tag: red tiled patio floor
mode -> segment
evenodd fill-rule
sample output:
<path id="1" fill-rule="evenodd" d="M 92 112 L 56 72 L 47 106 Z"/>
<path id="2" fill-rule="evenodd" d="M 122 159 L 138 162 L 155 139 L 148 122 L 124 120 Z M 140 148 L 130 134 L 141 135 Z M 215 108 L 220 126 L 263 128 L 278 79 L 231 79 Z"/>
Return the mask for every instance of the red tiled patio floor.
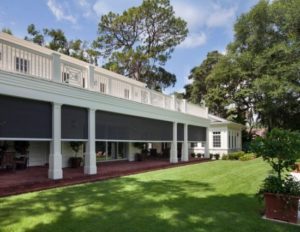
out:
<path id="1" fill-rule="evenodd" d="M 196 160 L 188 162 L 180 162 L 177 164 L 170 164 L 168 160 L 149 160 L 141 162 L 133 162 L 123 161 L 107 162 L 98 164 L 98 173 L 92 176 L 83 174 L 83 168 L 74 169 L 68 168 L 63 168 L 63 180 L 51 180 L 47 178 L 48 168 L 46 167 L 30 167 L 24 170 L 18 170 L 15 172 L 3 170 L 0 170 L 0 197 L 35 191 L 53 188 L 63 186 L 96 181 L 132 174 L 153 170 L 179 166 L 197 162 L 205 162 L 209 160 L 203 159 L 201 160 Z"/>

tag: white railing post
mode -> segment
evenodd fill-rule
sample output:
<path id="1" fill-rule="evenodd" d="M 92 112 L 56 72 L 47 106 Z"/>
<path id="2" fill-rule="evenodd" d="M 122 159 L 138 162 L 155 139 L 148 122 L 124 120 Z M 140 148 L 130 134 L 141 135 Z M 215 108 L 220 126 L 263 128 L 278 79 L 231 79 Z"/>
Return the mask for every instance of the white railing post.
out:
<path id="1" fill-rule="evenodd" d="M 95 84 L 94 75 L 95 72 L 94 71 L 94 66 L 90 65 L 88 67 L 88 75 L 89 87 L 87 87 L 91 90 L 94 90 L 94 82 Z"/>
<path id="2" fill-rule="evenodd" d="M 174 109 L 172 110 L 177 111 L 176 108 L 176 96 L 174 95 L 170 96 L 172 97 L 172 104 L 171 102 L 172 106 L 171 104 L 171 109 Z"/>
<path id="3" fill-rule="evenodd" d="M 186 113 L 187 113 L 187 100 L 185 99 L 181 100 L 183 101 L 183 112 Z"/>
<path id="4" fill-rule="evenodd" d="M 148 100 L 148 104 L 151 105 L 152 105 L 152 93 L 149 89 L 148 92 L 148 97 L 149 95 Z"/>
<path id="5" fill-rule="evenodd" d="M 112 79 L 110 76 L 108 79 L 108 89 L 107 87 L 108 91 L 108 95 L 112 95 Z"/>
<path id="6" fill-rule="evenodd" d="M 52 80 L 56 82 L 62 82 L 61 66 L 60 55 L 59 53 L 55 52 L 53 52 L 52 55 L 53 59 L 52 66 Z"/>

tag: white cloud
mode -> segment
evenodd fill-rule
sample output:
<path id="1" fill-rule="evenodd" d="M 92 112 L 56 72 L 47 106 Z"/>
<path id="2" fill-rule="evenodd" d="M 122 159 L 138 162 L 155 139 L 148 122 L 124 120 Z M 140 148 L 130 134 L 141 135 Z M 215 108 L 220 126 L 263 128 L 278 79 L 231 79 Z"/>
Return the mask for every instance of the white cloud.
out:
<path id="1" fill-rule="evenodd" d="M 204 33 L 200 33 L 196 34 L 197 33 L 193 33 L 189 35 L 188 36 L 179 46 L 181 48 L 193 48 L 201 46 L 205 44 L 207 40 L 207 38 L 205 34 Z"/>
<path id="2" fill-rule="evenodd" d="M 176 15 L 184 19 L 188 24 L 189 29 L 192 31 L 200 27 L 206 26 L 208 28 L 225 26 L 229 25 L 234 19 L 237 12 L 237 8 L 235 5 L 230 7 L 226 7 L 218 3 L 218 4 L 211 1 L 200 1 L 195 2 L 187 1 L 173 0 L 172 3 Z"/>
<path id="3" fill-rule="evenodd" d="M 50 10 L 56 18 L 59 21 L 63 20 L 68 21 L 74 24 L 75 24 L 77 20 L 75 19 L 77 18 L 72 15 L 67 13 L 65 8 L 61 5 L 59 4 L 54 0 L 48 0 L 47 5 L 48 6 Z"/>
<path id="4" fill-rule="evenodd" d="M 97 0 L 93 6 L 93 9 L 94 11 L 97 15 L 99 17 L 104 14 L 107 14 L 110 10 L 110 8 L 108 4 L 103 1 L 99 0 L 98 1 Z"/>
<path id="5" fill-rule="evenodd" d="M 188 26 L 190 29 L 194 29 L 196 27 L 203 26 L 205 19 L 205 12 L 202 12 L 202 9 L 191 4 L 188 4 L 188 2 L 178 1 L 173 1 L 172 4 L 176 15 L 180 17 L 185 20 L 188 24 Z"/>
<path id="6" fill-rule="evenodd" d="M 213 7 L 213 11 L 211 12 L 207 18 L 206 25 L 209 27 L 219 27 L 226 26 L 230 24 L 231 26 L 231 23 L 235 18 L 237 7 L 231 7 L 226 9 L 221 7 L 220 5 L 216 5 L 216 3 Z"/>

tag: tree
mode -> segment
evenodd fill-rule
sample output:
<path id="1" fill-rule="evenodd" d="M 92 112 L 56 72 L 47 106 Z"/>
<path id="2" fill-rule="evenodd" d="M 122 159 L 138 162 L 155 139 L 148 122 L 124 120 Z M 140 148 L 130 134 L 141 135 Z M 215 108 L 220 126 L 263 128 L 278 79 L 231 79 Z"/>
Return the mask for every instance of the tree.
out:
<path id="1" fill-rule="evenodd" d="M 265 0 L 261 0 L 258 4 L 253 7 L 249 12 L 240 16 L 234 26 L 235 36 L 234 41 L 227 46 L 227 54 L 218 61 L 206 78 L 206 84 L 205 88 L 208 90 L 204 97 L 206 105 L 210 108 L 211 112 L 224 117 L 230 117 L 237 122 L 247 122 L 251 125 L 254 125 L 254 115 L 256 115 L 259 122 L 271 131 L 272 128 L 277 127 L 296 130 L 300 128 L 300 74 L 299 70 L 300 64 L 300 0 L 279 0 L 270 2 Z"/>
<path id="2" fill-rule="evenodd" d="M 29 36 L 25 36 L 25 40 L 31 41 L 42 46 L 48 47 L 50 49 L 70 56 L 89 63 L 97 65 L 100 54 L 95 48 L 95 44 L 93 43 L 90 45 L 85 41 L 79 39 L 73 40 L 68 40 L 64 32 L 60 29 L 52 29 L 44 28 L 42 33 L 36 29 L 35 24 L 30 24 L 27 29 L 28 35 Z"/>
<path id="3" fill-rule="evenodd" d="M 30 24 L 27 28 L 27 32 L 29 35 L 30 36 L 25 36 L 25 40 L 31 41 L 41 46 L 44 46 L 45 40 L 44 36 L 41 32 L 37 30 L 34 24 Z"/>
<path id="4" fill-rule="evenodd" d="M 175 17 L 173 8 L 170 4 L 169 0 L 144 0 L 140 6 L 130 8 L 121 14 L 117 14 L 112 12 L 102 16 L 98 28 L 99 37 L 95 39 L 102 54 L 109 60 L 105 67 L 135 79 L 143 81 L 149 76 L 154 76 L 157 82 L 163 83 L 163 86 L 168 86 L 173 84 L 173 79 L 162 70 L 162 67 L 170 57 L 176 46 L 184 40 L 188 32 L 186 22 L 180 18 Z M 157 84 L 152 85 L 153 81 L 148 81 L 151 87 L 157 87 Z"/>
<path id="5" fill-rule="evenodd" d="M 269 163 L 277 175 L 277 177 L 281 182 L 282 178 L 282 174 L 284 170 L 291 171 L 294 167 L 296 160 L 300 158 L 300 132 L 293 132 L 276 128 L 275 128 L 270 132 L 269 132 L 265 138 L 259 137 L 254 140 L 251 145 L 252 151 Z"/>
<path id="6" fill-rule="evenodd" d="M 10 34 L 8 35 L 13 35 L 13 34 L 10 28 L 4 28 L 6 27 L 2 28 L 2 32 L 5 33 Z"/>
<path id="7" fill-rule="evenodd" d="M 188 100 L 195 104 L 199 104 L 204 100 L 204 96 L 207 94 L 207 90 L 206 79 L 212 71 L 215 66 L 219 61 L 223 55 L 221 54 L 217 51 L 213 51 L 208 53 L 206 58 L 200 65 L 193 68 L 188 78 L 193 81 L 192 84 L 188 85 L 185 86 L 186 92 L 190 94 L 189 95 Z"/>

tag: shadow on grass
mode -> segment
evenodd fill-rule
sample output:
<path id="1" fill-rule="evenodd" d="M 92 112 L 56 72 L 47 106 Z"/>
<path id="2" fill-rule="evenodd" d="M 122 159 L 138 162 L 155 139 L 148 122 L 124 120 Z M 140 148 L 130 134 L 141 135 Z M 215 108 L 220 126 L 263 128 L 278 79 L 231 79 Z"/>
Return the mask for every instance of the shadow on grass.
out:
<path id="1" fill-rule="evenodd" d="M 299 231 L 299 228 L 291 226 L 271 223 L 261 219 L 259 213 L 260 206 L 255 197 L 243 194 L 227 195 L 214 195 L 214 188 L 205 182 L 183 181 L 177 180 L 143 181 L 130 177 L 109 181 L 58 189 L 9 198 L 0 203 L 0 231 L 21 231 L 42 232 L 77 231 L 140 231 L 181 231 L 262 231 Z"/>

